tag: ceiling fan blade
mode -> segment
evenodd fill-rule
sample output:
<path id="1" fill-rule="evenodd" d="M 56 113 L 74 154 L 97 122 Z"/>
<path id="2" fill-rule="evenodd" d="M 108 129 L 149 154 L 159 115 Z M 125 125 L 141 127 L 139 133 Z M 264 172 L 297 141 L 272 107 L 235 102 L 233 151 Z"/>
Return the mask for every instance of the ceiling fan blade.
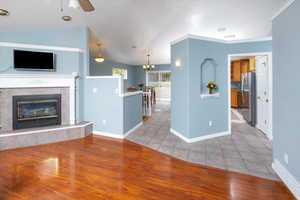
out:
<path id="1" fill-rule="evenodd" d="M 89 0 L 79 0 L 80 5 L 82 9 L 86 12 L 90 12 L 95 10 L 95 9 L 92 4 Z"/>

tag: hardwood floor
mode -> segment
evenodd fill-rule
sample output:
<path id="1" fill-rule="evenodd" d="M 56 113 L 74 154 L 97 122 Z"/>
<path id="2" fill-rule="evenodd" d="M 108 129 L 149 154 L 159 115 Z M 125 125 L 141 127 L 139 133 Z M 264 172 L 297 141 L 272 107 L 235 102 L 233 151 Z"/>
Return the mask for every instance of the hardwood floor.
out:
<path id="1" fill-rule="evenodd" d="M 91 136 L 82 139 L 40 146 L 0 152 L 0 200 L 25 199 L 47 199 L 51 200 L 62 199 L 89 199 L 106 199 L 110 200 L 145 199 L 161 200 L 166 199 L 174 200 L 211 199 L 215 200 L 222 199 L 261 199 L 266 200 L 272 199 L 285 200 L 294 198 L 284 185 L 279 182 L 212 168 L 204 167 L 179 160 L 134 143 L 97 136 Z"/>

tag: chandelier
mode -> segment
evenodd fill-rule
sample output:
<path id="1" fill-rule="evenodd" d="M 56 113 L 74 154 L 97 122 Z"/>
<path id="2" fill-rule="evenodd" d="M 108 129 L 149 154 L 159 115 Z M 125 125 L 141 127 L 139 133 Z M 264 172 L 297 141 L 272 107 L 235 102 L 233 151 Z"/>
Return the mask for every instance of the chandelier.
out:
<path id="1" fill-rule="evenodd" d="M 149 71 L 155 68 L 155 65 L 151 65 L 150 62 L 150 54 L 147 55 L 148 59 L 146 60 L 148 60 L 147 64 L 143 65 L 143 69 Z"/>

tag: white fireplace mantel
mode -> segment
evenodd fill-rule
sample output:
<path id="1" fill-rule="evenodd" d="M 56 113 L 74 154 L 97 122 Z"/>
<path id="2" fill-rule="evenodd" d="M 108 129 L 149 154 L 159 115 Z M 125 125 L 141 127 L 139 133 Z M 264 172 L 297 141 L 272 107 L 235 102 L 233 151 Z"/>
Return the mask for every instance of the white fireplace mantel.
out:
<path id="1" fill-rule="evenodd" d="M 67 87 L 69 88 L 70 100 L 70 124 L 74 124 L 75 122 L 75 76 L 71 75 L 52 75 L 30 74 L 0 74 L 0 88 L 39 88 L 46 87 L 44 88 L 59 87 Z"/>

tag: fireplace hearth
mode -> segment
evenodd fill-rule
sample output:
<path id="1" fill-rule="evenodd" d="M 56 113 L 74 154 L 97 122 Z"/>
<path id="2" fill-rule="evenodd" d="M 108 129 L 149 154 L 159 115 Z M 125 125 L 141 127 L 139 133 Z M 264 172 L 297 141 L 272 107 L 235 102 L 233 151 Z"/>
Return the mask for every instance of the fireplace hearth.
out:
<path id="1" fill-rule="evenodd" d="M 13 96 L 13 129 L 18 129 L 31 128 L 48 126 L 55 125 L 61 125 L 61 94 L 52 94 L 50 95 L 33 95 L 17 96 Z"/>

